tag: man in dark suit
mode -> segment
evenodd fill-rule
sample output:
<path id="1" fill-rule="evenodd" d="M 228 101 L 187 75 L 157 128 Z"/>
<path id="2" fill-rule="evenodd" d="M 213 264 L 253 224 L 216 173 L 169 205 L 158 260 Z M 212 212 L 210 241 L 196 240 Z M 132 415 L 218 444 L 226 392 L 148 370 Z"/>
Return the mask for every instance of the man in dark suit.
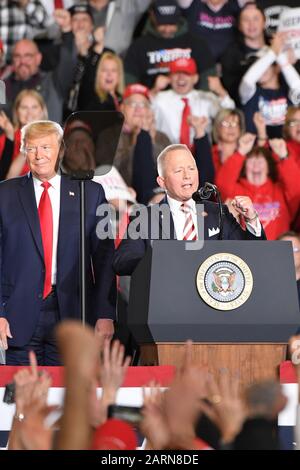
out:
<path id="1" fill-rule="evenodd" d="M 63 135 L 63 130 L 57 123 L 50 121 L 40 121 L 29 124 L 22 129 L 21 150 L 24 154 L 32 172 L 24 177 L 8 180 L 0 184 L 0 339 L 6 352 L 6 364 L 28 364 L 28 350 L 34 350 L 40 365 L 55 365 L 60 363 L 53 335 L 53 329 L 58 322 L 66 318 L 79 318 L 79 254 L 80 224 L 79 183 L 57 173 Z M 99 205 L 106 203 L 102 186 L 90 181 L 86 183 L 86 234 L 87 256 L 86 264 L 87 304 L 87 321 L 94 326 L 96 333 L 110 339 L 114 333 L 113 321 L 115 317 L 115 278 L 112 269 L 112 260 L 114 249 L 113 238 L 96 236 L 96 228 L 100 218 L 95 216 Z"/>
<path id="2" fill-rule="evenodd" d="M 197 207 L 192 196 L 198 189 L 199 177 L 195 160 L 191 152 L 185 145 L 175 144 L 169 146 L 162 151 L 157 160 L 158 174 L 157 182 L 166 192 L 166 196 L 159 206 L 149 206 L 146 211 L 142 209 L 142 216 L 132 220 L 125 235 L 114 256 L 114 268 L 116 273 L 120 275 L 131 275 L 140 260 L 153 239 L 176 239 L 189 241 L 218 239 L 218 235 L 220 231 L 218 204 L 205 200 L 201 219 L 203 223 L 201 227 L 198 226 Z M 243 196 L 236 196 L 232 202 L 233 207 L 245 222 L 246 230 L 243 230 L 239 224 L 229 211 L 227 206 L 223 206 L 224 214 L 224 221 L 223 240 L 248 240 L 265 239 L 265 235 L 258 218 L 257 214 L 249 197 Z"/>

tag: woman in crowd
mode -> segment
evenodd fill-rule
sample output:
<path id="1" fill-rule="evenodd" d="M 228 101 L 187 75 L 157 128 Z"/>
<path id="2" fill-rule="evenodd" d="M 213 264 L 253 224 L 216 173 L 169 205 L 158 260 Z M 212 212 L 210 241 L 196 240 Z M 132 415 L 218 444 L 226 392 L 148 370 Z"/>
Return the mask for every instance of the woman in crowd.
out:
<path id="1" fill-rule="evenodd" d="M 299 166 L 300 166 L 300 106 L 292 106 L 288 108 L 285 123 L 283 129 L 283 136 L 287 142 L 288 151 L 292 152 L 296 159 Z"/>
<path id="2" fill-rule="evenodd" d="M 268 239 L 274 240 L 283 232 L 289 230 L 292 221 L 300 205 L 300 187 L 299 183 L 300 171 L 292 155 L 288 151 L 285 141 L 281 139 L 273 139 L 268 142 L 273 153 L 266 147 L 254 147 L 256 136 L 252 134 L 245 134 L 239 141 L 238 151 L 229 157 L 219 170 L 216 180 L 218 186 L 224 199 L 232 198 L 237 194 L 247 195 L 252 199 Z"/>
<path id="3" fill-rule="evenodd" d="M 124 80 L 123 63 L 119 56 L 111 52 L 105 52 L 101 57 L 97 68 L 95 82 L 95 97 L 87 103 L 86 108 L 82 108 L 81 110 L 95 110 L 99 111 L 108 110 L 119 110 L 124 87 Z"/>
<path id="4" fill-rule="evenodd" d="M 42 96 L 37 91 L 26 89 L 19 93 L 16 98 L 14 103 L 12 112 L 13 126 L 7 118 L 6 126 L 4 130 L 7 138 L 14 141 L 14 149 L 11 157 L 12 161 L 8 172 L 6 178 L 10 178 L 26 174 L 29 170 L 23 156 L 20 152 L 20 129 L 25 125 L 36 120 L 43 120 L 48 118 L 48 114 L 45 102 Z"/>
<path id="5" fill-rule="evenodd" d="M 222 109 L 217 115 L 214 121 L 213 130 L 213 137 L 215 144 L 212 148 L 212 156 L 214 166 L 216 173 L 227 159 L 230 156 L 237 150 L 239 138 L 245 131 L 245 125 L 243 113 L 237 109 L 229 110 L 231 109 Z"/>

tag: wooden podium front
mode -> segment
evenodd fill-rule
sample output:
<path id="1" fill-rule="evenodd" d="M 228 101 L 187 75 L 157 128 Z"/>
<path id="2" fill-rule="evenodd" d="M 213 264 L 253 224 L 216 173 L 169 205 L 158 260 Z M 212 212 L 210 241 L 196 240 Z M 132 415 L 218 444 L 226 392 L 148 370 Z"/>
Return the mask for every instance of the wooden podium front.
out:
<path id="1" fill-rule="evenodd" d="M 248 344 L 244 343 L 226 344 L 217 344 L 211 343 L 207 344 L 199 343 L 193 343 L 193 360 L 200 365 L 206 366 L 214 375 L 218 373 L 221 368 L 226 368 L 233 374 L 238 373 L 242 385 L 247 385 L 256 381 L 267 379 L 278 378 L 279 374 L 279 366 L 286 358 L 286 344 L 272 343 Z M 184 352 L 184 343 L 158 343 L 141 345 L 140 365 L 172 365 L 177 366 L 181 363 Z"/>

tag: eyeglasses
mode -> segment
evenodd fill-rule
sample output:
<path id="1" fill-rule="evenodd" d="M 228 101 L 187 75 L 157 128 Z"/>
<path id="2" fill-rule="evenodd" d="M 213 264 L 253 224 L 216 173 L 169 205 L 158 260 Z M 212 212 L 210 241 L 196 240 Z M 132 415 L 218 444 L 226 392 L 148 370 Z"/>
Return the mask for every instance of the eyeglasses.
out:
<path id="1" fill-rule="evenodd" d="M 136 108 L 148 108 L 150 104 L 142 102 L 136 102 L 132 101 L 125 104 L 129 105 L 128 106 L 135 109 Z"/>
<path id="2" fill-rule="evenodd" d="M 225 120 L 220 123 L 223 127 L 227 128 L 231 127 L 234 128 L 240 125 L 239 122 L 235 121 L 225 121 Z"/>
<path id="3" fill-rule="evenodd" d="M 43 153 L 47 155 L 51 153 L 52 147 L 47 145 L 43 145 L 45 146 L 29 146 L 25 148 L 25 153 L 29 155 L 33 155 L 37 153 L 38 149 L 40 149 Z"/>
<path id="4" fill-rule="evenodd" d="M 290 127 L 294 127 L 298 125 L 300 125 L 300 120 L 292 120 L 290 121 L 286 124 Z"/>

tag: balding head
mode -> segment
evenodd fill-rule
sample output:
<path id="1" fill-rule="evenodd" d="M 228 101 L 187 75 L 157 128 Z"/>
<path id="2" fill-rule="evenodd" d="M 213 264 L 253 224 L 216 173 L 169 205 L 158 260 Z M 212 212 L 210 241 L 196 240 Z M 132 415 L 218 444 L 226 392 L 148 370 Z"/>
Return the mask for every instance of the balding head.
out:
<path id="1" fill-rule="evenodd" d="M 193 194 L 198 188 L 199 180 L 197 166 L 194 157 L 186 145 L 178 144 L 173 144 L 164 149 L 158 157 L 157 161 L 158 173 L 157 182 L 160 187 L 164 189 L 171 198 L 183 202 L 191 199 Z"/>
<path id="2" fill-rule="evenodd" d="M 13 64 L 17 80 L 25 81 L 29 79 L 38 72 L 42 57 L 35 42 L 31 40 L 27 39 L 22 39 L 15 44 L 13 51 Z"/>

